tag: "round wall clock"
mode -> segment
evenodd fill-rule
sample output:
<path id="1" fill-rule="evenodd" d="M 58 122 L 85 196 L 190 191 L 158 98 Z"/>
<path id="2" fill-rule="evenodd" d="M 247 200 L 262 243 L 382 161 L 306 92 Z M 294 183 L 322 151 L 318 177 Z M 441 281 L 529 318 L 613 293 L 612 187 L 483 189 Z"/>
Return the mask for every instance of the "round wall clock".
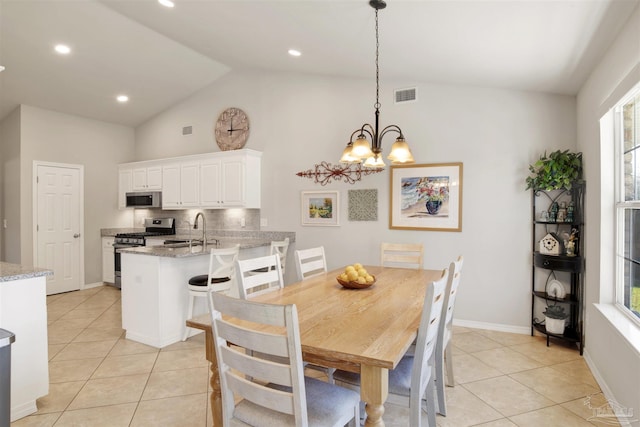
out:
<path id="1" fill-rule="evenodd" d="M 238 108 L 232 107 L 224 110 L 219 116 L 215 124 L 214 133 L 217 144 L 222 151 L 234 150 L 243 148 L 249 136 L 249 119 L 245 112 Z"/>

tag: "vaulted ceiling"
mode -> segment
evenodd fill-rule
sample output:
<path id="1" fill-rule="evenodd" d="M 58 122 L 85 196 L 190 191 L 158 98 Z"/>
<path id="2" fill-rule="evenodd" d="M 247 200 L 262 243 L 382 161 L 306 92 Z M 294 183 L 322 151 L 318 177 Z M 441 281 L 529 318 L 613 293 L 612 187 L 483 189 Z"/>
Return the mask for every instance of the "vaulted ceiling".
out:
<path id="1" fill-rule="evenodd" d="M 174 9 L 163 8 L 156 0 L 0 0 L 0 65 L 6 68 L 0 75 L 0 120 L 20 103 L 134 127 L 234 70 L 262 69 L 374 79 L 374 10 L 363 0 L 176 0 Z M 388 7 L 380 12 L 380 56 L 381 78 L 405 81 L 462 84 L 575 95 L 640 0 L 425 0 L 421 1 L 387 0 Z M 61 56 L 53 52 L 53 46 L 62 42 L 72 47 L 71 55 Z M 130 102 L 121 106 L 114 99 L 120 93 L 129 94 Z M 296 58 L 286 54 L 289 48 L 299 49 L 303 55 Z"/>

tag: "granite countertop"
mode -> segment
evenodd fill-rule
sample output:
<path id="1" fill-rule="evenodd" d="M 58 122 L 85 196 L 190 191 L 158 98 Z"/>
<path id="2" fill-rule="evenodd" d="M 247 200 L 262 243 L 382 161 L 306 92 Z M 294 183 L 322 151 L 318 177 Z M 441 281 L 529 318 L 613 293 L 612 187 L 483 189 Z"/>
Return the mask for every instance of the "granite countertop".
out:
<path id="1" fill-rule="evenodd" d="M 5 282 L 39 277 L 53 275 L 53 271 L 41 268 L 3 262 L 0 262 L 0 282 Z"/>
<path id="2" fill-rule="evenodd" d="M 206 247 L 199 245 L 190 247 L 176 247 L 175 245 L 145 246 L 117 249 L 118 252 L 123 253 L 163 257 L 180 258 L 208 255 L 211 248 L 227 248 L 236 244 L 240 244 L 240 249 L 247 249 L 266 246 L 270 246 L 272 240 L 258 239 L 242 239 L 224 238 L 219 240 L 219 245 L 209 243 Z"/>

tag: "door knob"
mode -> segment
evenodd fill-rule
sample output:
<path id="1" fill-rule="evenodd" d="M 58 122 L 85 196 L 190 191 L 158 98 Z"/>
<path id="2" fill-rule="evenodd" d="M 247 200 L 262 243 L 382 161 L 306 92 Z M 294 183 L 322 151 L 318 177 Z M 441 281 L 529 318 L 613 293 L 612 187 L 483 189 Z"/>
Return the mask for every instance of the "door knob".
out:
<path id="1" fill-rule="evenodd" d="M 80 236 L 80 234 L 78 233 L 76 233 L 72 236 L 75 238 L 79 238 Z"/>

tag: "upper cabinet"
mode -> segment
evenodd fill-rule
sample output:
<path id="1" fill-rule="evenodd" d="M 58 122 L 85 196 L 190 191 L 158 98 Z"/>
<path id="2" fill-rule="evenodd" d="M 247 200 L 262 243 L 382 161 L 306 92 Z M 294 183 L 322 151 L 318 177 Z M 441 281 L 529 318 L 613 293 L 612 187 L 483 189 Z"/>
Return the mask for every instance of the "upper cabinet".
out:
<path id="1" fill-rule="evenodd" d="M 132 187 L 133 191 L 139 191 L 162 190 L 162 167 L 158 164 L 157 166 L 143 167 L 136 168 L 132 170 Z"/>
<path id="2" fill-rule="evenodd" d="M 193 160 L 191 161 L 177 162 L 164 165 L 162 171 L 162 178 L 164 182 L 162 204 L 163 209 L 184 209 L 198 207 L 200 206 L 199 193 L 200 184 L 199 174 L 200 162 Z"/>
<path id="3" fill-rule="evenodd" d="M 125 207 L 125 192 L 130 191 L 141 191 L 162 190 L 162 209 L 178 209 L 201 208 L 215 209 L 232 208 L 260 208 L 261 198 L 260 194 L 261 182 L 261 153 L 250 149 L 242 149 L 168 159 L 143 162 L 120 165 L 119 176 L 119 207 Z"/>
<path id="4" fill-rule="evenodd" d="M 261 199 L 260 194 L 260 153 L 248 150 L 225 151 L 223 156 L 212 157 L 201 161 L 200 168 L 201 185 L 200 190 L 200 205 L 205 208 L 260 208 Z"/>

